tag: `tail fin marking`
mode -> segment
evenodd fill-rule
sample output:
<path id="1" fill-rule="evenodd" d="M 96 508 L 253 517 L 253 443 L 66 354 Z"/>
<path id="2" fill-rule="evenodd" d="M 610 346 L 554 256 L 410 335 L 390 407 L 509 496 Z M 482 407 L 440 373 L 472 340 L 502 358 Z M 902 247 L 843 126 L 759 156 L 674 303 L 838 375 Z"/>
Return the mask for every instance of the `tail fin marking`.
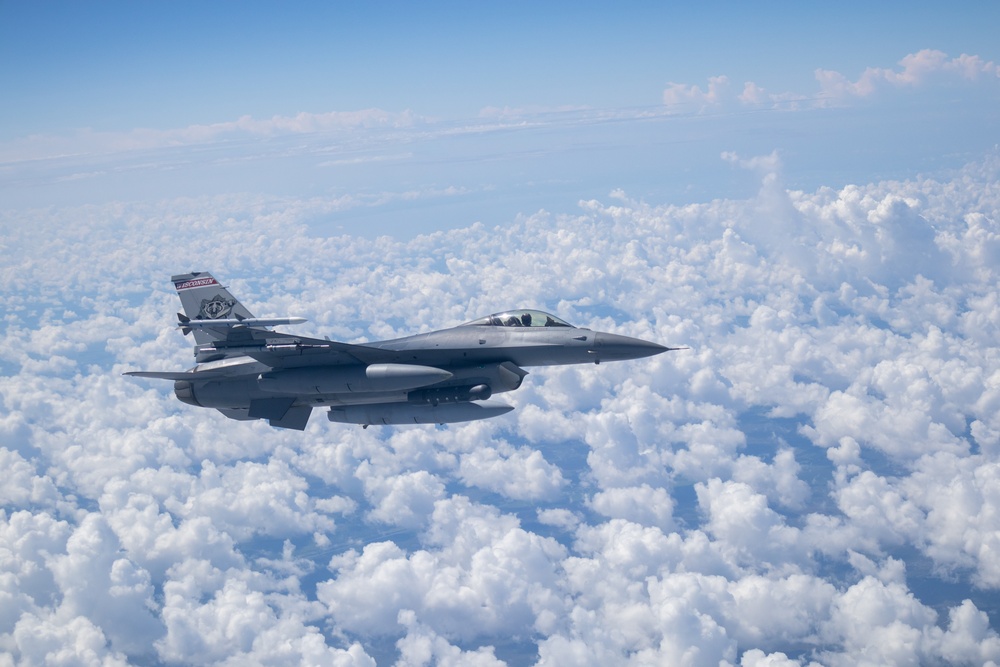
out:
<path id="1" fill-rule="evenodd" d="M 249 319 L 254 317 L 248 309 L 244 306 L 222 285 L 209 272 L 192 272 L 192 273 L 176 275 L 171 278 L 178 293 L 186 320 L 179 318 L 181 325 L 191 320 Z M 196 343 L 200 345 L 210 343 L 215 339 L 207 330 L 191 327 Z"/>

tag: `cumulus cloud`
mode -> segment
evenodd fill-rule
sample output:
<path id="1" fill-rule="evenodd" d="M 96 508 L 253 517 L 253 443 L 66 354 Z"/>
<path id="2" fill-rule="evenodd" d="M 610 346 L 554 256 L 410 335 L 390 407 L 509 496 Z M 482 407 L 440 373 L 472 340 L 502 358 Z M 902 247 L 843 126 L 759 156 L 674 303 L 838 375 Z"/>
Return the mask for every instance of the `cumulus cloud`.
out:
<path id="1" fill-rule="evenodd" d="M 996 356 L 1000 161 L 993 153 L 953 174 L 801 191 L 782 186 L 782 154 L 729 154 L 723 159 L 759 178 L 759 191 L 745 199 L 661 206 L 616 195 L 566 213 L 537 212 L 492 230 L 481 225 L 404 239 L 316 235 L 303 222 L 335 206 L 329 201 L 226 197 L 0 213 L 5 344 L 0 350 L 0 465 L 0 647 L 19 664 L 43 664 L 51 650 L 83 664 L 169 663 L 456 664 L 913 664 L 998 662 L 1000 646 L 991 600 L 997 588 L 1000 364 Z M 357 342 L 456 324 L 507 306 L 535 305 L 575 323 L 690 348 L 637 362 L 534 370 L 511 398 L 518 409 L 505 419 L 463 425 L 361 430 L 315 418 L 305 432 L 282 432 L 179 404 L 168 386 L 120 377 L 127 368 L 184 369 L 192 363 L 188 341 L 172 329 L 171 273 L 210 268 L 259 313 L 304 315 L 307 333 Z"/>
<path id="2" fill-rule="evenodd" d="M 853 97 L 866 97 L 876 94 L 887 87 L 901 88 L 922 86 L 929 83 L 936 78 L 945 80 L 950 79 L 970 81 L 996 81 L 1000 76 L 1000 66 L 977 56 L 965 54 L 952 58 L 945 53 L 937 50 L 925 49 L 915 53 L 909 54 L 899 61 L 897 69 L 881 68 L 868 68 L 853 82 L 838 72 L 820 69 L 816 70 L 816 79 L 820 85 L 821 95 L 835 101 Z"/>
<path id="3" fill-rule="evenodd" d="M 672 516 L 673 502 L 667 490 L 661 487 L 657 489 L 645 484 L 639 487 L 613 488 L 597 493 L 591 501 L 591 507 L 599 513 L 610 518 L 628 519 L 637 523 L 656 526 L 665 532 L 670 532 L 674 525 Z"/>
<path id="4" fill-rule="evenodd" d="M 466 484 L 492 490 L 511 498 L 520 499 L 549 500 L 556 498 L 564 485 L 565 481 L 559 469 L 546 461 L 541 452 L 524 447 L 516 449 L 501 446 L 500 451 L 489 447 L 481 447 L 463 455 L 459 469 L 461 478 Z"/>
<path id="5" fill-rule="evenodd" d="M 664 105 L 670 107 L 680 106 L 702 112 L 712 107 L 720 107 L 724 104 L 735 100 L 736 96 L 730 93 L 730 83 L 728 77 L 723 75 L 710 78 L 704 91 L 699 85 L 676 83 L 669 83 L 662 96 Z"/>
<path id="6" fill-rule="evenodd" d="M 957 82 L 995 87 L 1000 79 L 1000 66 L 975 55 L 964 54 L 954 57 L 937 50 L 926 49 L 904 56 L 894 68 L 869 67 L 855 79 L 834 70 L 817 69 L 814 74 L 819 90 L 809 91 L 772 93 L 753 81 L 744 82 L 742 88 L 733 85 L 726 75 L 710 77 L 704 88 L 699 84 L 669 83 L 663 91 L 662 100 L 669 113 L 700 113 L 730 111 L 743 108 L 796 109 L 841 105 L 895 90 L 916 89 L 934 84 L 945 85 Z"/>
<path id="7" fill-rule="evenodd" d="M 408 554 L 390 541 L 366 546 L 360 554 L 353 550 L 331 561 L 336 577 L 320 585 L 318 594 L 338 624 L 351 631 L 366 634 L 397 634 L 396 622 L 402 610 L 417 610 L 423 618 L 434 619 L 432 627 L 447 637 L 469 641 L 490 636 L 530 633 L 537 622 L 549 623 L 561 612 L 559 599 L 554 590 L 557 579 L 556 567 L 563 550 L 556 542 L 521 529 L 514 517 L 502 515 L 494 509 L 473 504 L 461 496 L 436 503 L 426 540 L 429 547 Z"/>

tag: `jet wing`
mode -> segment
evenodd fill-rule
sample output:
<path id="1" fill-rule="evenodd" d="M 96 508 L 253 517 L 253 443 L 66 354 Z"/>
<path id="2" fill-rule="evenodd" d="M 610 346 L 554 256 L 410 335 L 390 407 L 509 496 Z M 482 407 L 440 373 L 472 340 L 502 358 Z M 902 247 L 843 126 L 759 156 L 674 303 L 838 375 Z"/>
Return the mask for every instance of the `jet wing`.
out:
<path id="1" fill-rule="evenodd" d="M 273 368 L 286 368 L 307 365 L 323 365 L 366 364 L 392 361 L 398 355 L 373 348 L 276 332 L 267 327 L 285 324 L 301 324 L 307 320 L 299 317 L 271 318 L 247 317 L 249 310 L 243 316 L 237 313 L 235 317 L 205 319 L 193 318 L 184 313 L 178 313 L 178 326 L 186 334 L 194 332 L 210 339 L 210 342 L 201 342 L 198 347 L 202 350 L 228 351 L 246 355 Z M 216 284 L 209 275 L 210 284 Z M 224 297 L 220 303 L 228 303 Z"/>
<path id="2" fill-rule="evenodd" d="M 322 339 L 318 339 L 254 328 L 242 327 L 229 329 L 225 339 L 214 342 L 215 349 L 237 348 L 242 353 L 273 368 L 291 368 L 310 366 L 383 363 L 396 361 L 399 356 L 398 352 Z"/>

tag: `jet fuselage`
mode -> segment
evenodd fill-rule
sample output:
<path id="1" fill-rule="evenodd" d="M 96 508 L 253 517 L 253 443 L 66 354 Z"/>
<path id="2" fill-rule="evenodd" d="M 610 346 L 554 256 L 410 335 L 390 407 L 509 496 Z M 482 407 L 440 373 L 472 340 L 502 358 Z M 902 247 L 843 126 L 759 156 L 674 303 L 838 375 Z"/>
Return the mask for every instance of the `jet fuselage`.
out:
<path id="1" fill-rule="evenodd" d="M 488 418 L 514 409 L 505 403 L 489 400 L 494 395 L 518 389 L 527 373 L 524 367 L 602 362 L 642 358 L 675 349 L 635 338 L 574 327 L 550 314 L 533 310 L 519 310 L 491 315 L 456 327 L 390 340 L 355 345 L 274 332 L 264 326 L 299 323 L 301 318 L 256 319 L 207 273 L 193 273 L 173 277 L 186 313 L 179 315 L 181 330 L 195 335 L 197 367 L 185 372 L 138 371 L 129 375 L 174 380 L 176 398 L 191 405 L 214 408 L 237 420 L 266 418 L 273 426 L 303 429 L 313 408 L 329 408 L 328 418 L 335 422 L 371 424 L 442 423 Z"/>

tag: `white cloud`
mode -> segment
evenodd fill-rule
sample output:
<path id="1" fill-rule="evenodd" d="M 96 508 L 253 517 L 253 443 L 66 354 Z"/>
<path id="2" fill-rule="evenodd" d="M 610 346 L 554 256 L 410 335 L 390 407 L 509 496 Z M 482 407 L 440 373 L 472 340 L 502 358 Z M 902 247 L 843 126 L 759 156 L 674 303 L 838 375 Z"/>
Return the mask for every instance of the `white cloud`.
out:
<path id="1" fill-rule="evenodd" d="M 545 663 L 804 664 L 998 661 L 997 623 L 981 603 L 1000 586 L 997 551 L 1000 362 L 997 358 L 998 161 L 994 155 L 945 177 L 798 191 L 783 187 L 781 154 L 732 155 L 731 163 L 759 174 L 761 191 L 750 199 L 658 206 L 618 196 L 584 202 L 573 215 L 539 212 L 496 229 L 477 226 L 403 240 L 316 236 L 302 221 L 334 209 L 336 202 L 238 197 L 2 213 L 5 345 L 0 352 L 0 462 L 8 473 L 0 484 L 0 645 L 24 665 L 44 662 L 43 641 L 86 664 L 137 662 L 367 664 L 386 651 L 403 664 L 500 662 L 510 646 Z M 328 424 L 319 413 L 304 433 L 280 432 L 177 403 L 169 386 L 119 377 L 135 367 L 182 368 L 191 363 L 189 343 L 173 330 L 169 274 L 211 268 L 259 312 L 308 316 L 305 332 L 357 341 L 456 324 L 511 303 L 534 303 L 578 323 L 692 348 L 637 362 L 533 371 L 511 399 L 518 407 L 511 419 L 452 426 L 365 430 Z M 933 605 L 922 596 L 939 577 L 950 582 Z M 919 559 L 919 567 L 903 567 L 899 551 Z"/>
<path id="2" fill-rule="evenodd" d="M 423 524 L 433 508 L 435 501 L 444 496 L 444 486 L 437 477 L 425 471 L 417 471 L 390 477 L 377 476 L 371 472 L 371 467 L 363 463 L 359 467 L 356 474 L 366 486 L 366 495 L 373 508 L 369 515 L 373 521 L 406 527 L 417 527 Z"/>
<path id="3" fill-rule="evenodd" d="M 464 483 L 500 493 L 505 496 L 516 499 L 549 500 L 556 498 L 566 483 L 559 469 L 546 461 L 539 451 L 523 447 L 515 449 L 509 446 L 502 446 L 498 449 L 482 446 L 462 456 L 458 474 Z"/>
<path id="4" fill-rule="evenodd" d="M 19 659 L 18 664 L 28 667 L 51 664 L 54 659 L 67 664 L 77 664 L 89 667 L 124 667 L 130 663 L 123 653 L 108 649 L 106 638 L 100 627 L 84 616 L 69 617 L 58 613 L 39 616 L 29 613 L 21 617 L 13 633 L 13 646 Z"/>
<path id="5" fill-rule="evenodd" d="M 166 661 L 200 665 L 221 664 L 248 664 L 305 663 L 373 667 L 375 663 L 357 642 L 345 648 L 330 647 L 313 622 L 320 612 L 316 605 L 291 594 L 280 600 L 268 586 L 262 589 L 258 581 L 248 581 L 238 572 L 222 572 L 205 568 L 203 563 L 189 562 L 173 572 L 171 580 L 164 584 L 163 618 L 167 628 L 166 636 L 157 642 L 157 651 Z"/>
<path id="6" fill-rule="evenodd" d="M 984 61 L 981 57 L 963 54 L 953 59 L 941 51 L 926 49 L 906 56 L 900 60 L 898 69 L 876 68 L 867 68 L 856 81 L 851 81 L 838 72 L 816 69 L 816 78 L 820 85 L 822 96 L 834 101 L 852 97 L 867 97 L 875 94 L 887 87 L 915 87 L 929 83 L 932 78 L 968 80 L 972 81 L 1000 79 L 1000 66 L 990 61 Z"/>
<path id="7" fill-rule="evenodd" d="M 671 82 L 663 91 L 663 102 L 669 113 L 700 113 L 730 111 L 742 108 L 786 109 L 813 108 L 847 104 L 854 100 L 873 97 L 893 90 L 918 88 L 935 84 L 944 85 L 955 82 L 973 83 L 986 86 L 995 85 L 1000 77 L 1000 66 L 979 56 L 963 54 L 953 58 L 938 50 L 926 49 L 904 56 L 895 68 L 868 67 L 854 80 L 835 70 L 815 69 L 815 78 L 820 90 L 792 92 L 771 93 L 757 83 L 750 81 L 744 83 L 741 91 L 737 92 L 726 75 L 710 77 L 704 90 L 700 85 Z"/>
<path id="8" fill-rule="evenodd" d="M 769 508 L 766 496 L 754 493 L 748 485 L 737 482 L 724 482 L 718 479 L 712 479 L 706 484 L 700 484 L 696 487 L 699 503 L 708 516 L 707 528 L 727 549 L 726 558 L 741 566 L 752 563 L 756 566 L 765 568 L 779 562 L 793 565 L 803 559 L 799 530 L 786 525 L 781 515 Z"/>
<path id="9" fill-rule="evenodd" d="M 599 513 L 610 518 L 628 519 L 640 524 L 655 526 L 668 533 L 674 528 L 672 512 L 674 502 L 665 488 L 653 488 L 647 484 L 637 487 L 613 488 L 595 494 L 590 503 L 591 507 Z"/>
<path id="10" fill-rule="evenodd" d="M 802 664 L 797 661 L 788 658 L 788 656 L 782 652 L 778 652 L 771 654 L 766 654 L 759 649 L 752 649 L 743 654 L 740 663 L 741 667 L 793 667 Z"/>
<path id="11" fill-rule="evenodd" d="M 702 113 L 714 107 L 719 107 L 738 98 L 729 91 L 730 83 L 728 77 L 724 76 L 710 77 L 705 91 L 699 86 L 672 82 L 668 84 L 663 94 L 663 104 L 671 109 L 676 108 L 685 111 Z"/>
<path id="12" fill-rule="evenodd" d="M 65 552 L 68 539 L 72 529 L 68 522 L 57 520 L 45 512 L 14 511 L 8 518 L 6 511 L 0 512 L 0 551 L 3 555 L 0 583 L 3 603 L 0 607 L 0 633 L 10 633 L 23 615 L 36 612 L 57 596 L 58 588 L 52 572 L 43 564 L 48 556 Z"/>
<path id="13" fill-rule="evenodd" d="M 182 502 L 174 497 L 168 498 L 163 505 L 174 515 L 184 517 L 210 517 L 214 525 L 240 541 L 256 533 L 282 537 L 316 531 L 333 531 L 334 522 L 317 510 L 317 503 L 306 493 L 308 486 L 306 480 L 292 472 L 283 461 L 273 458 L 265 465 L 248 462 L 239 462 L 232 466 L 220 469 L 210 461 L 202 462 L 200 473 L 197 480 L 191 480 L 191 488 L 184 491 L 187 499 Z"/>
<path id="14" fill-rule="evenodd" d="M 923 458 L 917 465 L 913 475 L 903 483 L 904 494 L 921 510 L 920 539 L 927 543 L 927 552 L 935 561 L 948 568 L 973 567 L 978 585 L 990 588 L 1000 586 L 1000 570 L 997 555 L 1000 550 L 1000 518 L 993 509 L 999 501 L 998 482 L 1000 467 L 992 458 L 976 457 L 959 458 L 944 452 Z"/>
<path id="15" fill-rule="evenodd" d="M 406 630 L 406 635 L 396 643 L 401 655 L 395 664 L 401 667 L 414 667 L 430 665 L 484 667 L 497 667 L 508 664 L 496 658 L 493 647 L 482 647 L 476 650 L 464 651 L 422 624 L 416 622 L 416 614 L 411 610 L 402 610 L 399 615 L 399 622 Z"/>
<path id="16" fill-rule="evenodd" d="M 359 554 L 355 550 L 334 558 L 330 565 L 337 577 L 320 585 L 318 595 L 338 624 L 353 632 L 395 635 L 398 612 L 414 609 L 437 634 L 466 641 L 481 637 L 530 632 L 536 622 L 545 622 L 559 611 L 559 600 L 552 589 L 557 577 L 555 566 L 563 551 L 555 542 L 521 529 L 512 517 L 500 515 L 495 509 L 474 505 L 460 496 L 437 502 L 426 540 L 429 548 L 408 554 L 390 542 L 369 545 Z"/>
<path id="17" fill-rule="evenodd" d="M 4 447 L 0 447 L 0 468 L 6 471 L 4 477 L 0 481 L 0 504 L 17 507 L 26 506 L 54 506 L 59 498 L 57 489 L 50 478 L 37 475 L 34 467 L 17 452 L 11 451 Z"/>

